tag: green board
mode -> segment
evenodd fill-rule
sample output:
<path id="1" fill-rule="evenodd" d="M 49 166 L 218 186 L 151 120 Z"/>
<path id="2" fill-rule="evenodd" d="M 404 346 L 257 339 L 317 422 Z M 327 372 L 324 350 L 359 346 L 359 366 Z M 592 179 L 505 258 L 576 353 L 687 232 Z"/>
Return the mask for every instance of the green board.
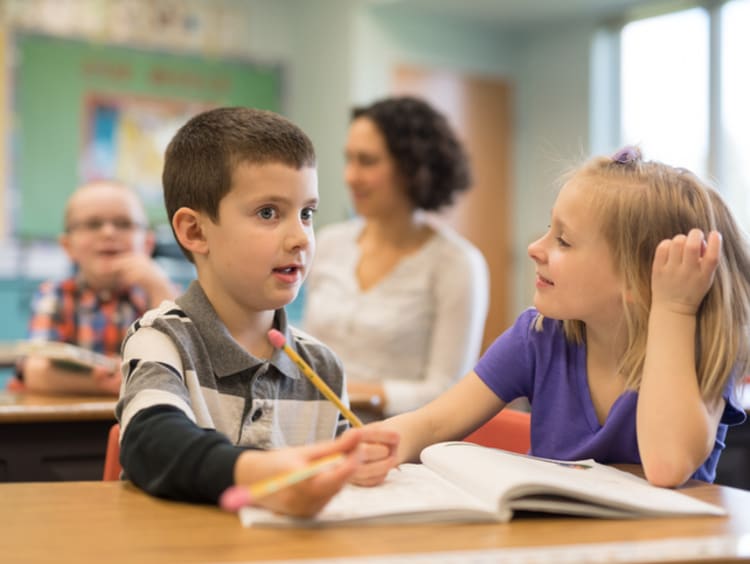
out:
<path id="1" fill-rule="evenodd" d="M 34 35 L 22 35 L 16 38 L 15 61 L 13 183 L 19 200 L 18 211 L 13 217 L 14 233 L 21 238 L 54 238 L 62 231 L 63 206 L 70 193 L 84 181 L 99 178 L 117 178 L 133 186 L 142 195 L 152 223 L 165 223 L 160 180 L 163 152 L 170 137 L 191 115 L 215 106 L 246 106 L 281 111 L 281 72 L 279 67 L 218 58 L 150 52 L 129 48 Z"/>

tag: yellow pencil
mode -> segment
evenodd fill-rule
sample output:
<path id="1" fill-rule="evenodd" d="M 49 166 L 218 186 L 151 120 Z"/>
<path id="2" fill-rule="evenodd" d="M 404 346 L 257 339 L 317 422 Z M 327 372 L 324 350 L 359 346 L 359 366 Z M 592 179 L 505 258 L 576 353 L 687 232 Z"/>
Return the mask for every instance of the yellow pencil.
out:
<path id="1" fill-rule="evenodd" d="M 268 333 L 269 340 L 274 347 L 281 349 L 292 359 L 302 372 L 313 384 L 321 393 L 325 397 L 337 407 L 350 423 L 354 427 L 362 427 L 362 422 L 341 400 L 330 388 L 320 376 L 316 374 L 308 364 L 287 344 L 284 335 L 276 329 L 271 329 Z"/>
<path id="2" fill-rule="evenodd" d="M 282 473 L 254 483 L 248 486 L 233 485 L 222 493 L 219 503 L 222 508 L 228 511 L 236 511 L 242 507 L 249 505 L 256 500 L 311 477 L 337 464 L 346 458 L 340 452 L 321 458 L 300 469 L 296 469 Z"/>

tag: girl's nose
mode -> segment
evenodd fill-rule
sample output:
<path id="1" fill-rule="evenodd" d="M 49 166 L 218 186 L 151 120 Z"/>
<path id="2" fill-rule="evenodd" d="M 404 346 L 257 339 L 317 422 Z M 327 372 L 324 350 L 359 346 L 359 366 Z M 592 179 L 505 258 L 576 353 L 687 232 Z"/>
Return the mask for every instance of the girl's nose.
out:
<path id="1" fill-rule="evenodd" d="M 543 259 L 543 248 L 542 243 L 544 236 L 529 244 L 527 251 L 528 254 L 531 259 L 536 262 L 541 262 Z"/>

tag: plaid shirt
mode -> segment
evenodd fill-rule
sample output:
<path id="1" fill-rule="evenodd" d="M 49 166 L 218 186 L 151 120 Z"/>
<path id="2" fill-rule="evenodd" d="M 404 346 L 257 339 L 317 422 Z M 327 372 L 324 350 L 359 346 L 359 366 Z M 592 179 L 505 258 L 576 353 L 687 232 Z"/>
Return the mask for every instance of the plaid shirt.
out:
<path id="1" fill-rule="evenodd" d="M 121 344 L 131 323 L 145 312 L 148 306 L 146 294 L 139 288 L 131 288 L 116 294 L 108 292 L 97 292 L 90 288 L 78 277 L 71 277 L 60 282 L 48 281 L 41 284 L 32 304 L 32 315 L 29 325 L 29 340 L 59 341 L 72 344 L 110 356 L 119 355 Z"/>

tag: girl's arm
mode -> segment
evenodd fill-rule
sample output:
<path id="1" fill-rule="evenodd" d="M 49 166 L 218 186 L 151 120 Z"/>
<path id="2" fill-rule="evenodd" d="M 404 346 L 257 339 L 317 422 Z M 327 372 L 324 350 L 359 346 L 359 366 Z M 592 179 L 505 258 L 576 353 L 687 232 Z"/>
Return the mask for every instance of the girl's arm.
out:
<path id="1" fill-rule="evenodd" d="M 706 246 L 701 230 L 693 229 L 687 236 L 679 235 L 670 240 L 662 241 L 656 250 L 652 276 L 652 301 L 649 319 L 647 347 L 638 402 L 636 422 L 639 449 L 646 477 L 654 485 L 673 487 L 683 484 L 707 458 L 713 447 L 717 428 L 724 406 L 722 397 L 709 404 L 703 400 L 696 373 L 695 348 L 698 307 L 711 286 L 721 251 L 721 236 L 716 232 L 711 232 Z"/>
<path id="2" fill-rule="evenodd" d="M 453 440 L 461 440 L 496 414 L 506 406 L 504 402 L 472 371 L 450 389 L 422 408 L 396 416 L 372 425 L 397 431 L 400 437 L 395 464 L 419 460 L 419 455 L 423 448 L 438 442 Z M 383 461 L 388 453 L 387 449 L 376 443 L 366 443 L 361 446 L 362 465 L 355 473 L 352 481 L 360 485 L 375 485 L 381 482 L 394 463 L 384 464 Z"/>

